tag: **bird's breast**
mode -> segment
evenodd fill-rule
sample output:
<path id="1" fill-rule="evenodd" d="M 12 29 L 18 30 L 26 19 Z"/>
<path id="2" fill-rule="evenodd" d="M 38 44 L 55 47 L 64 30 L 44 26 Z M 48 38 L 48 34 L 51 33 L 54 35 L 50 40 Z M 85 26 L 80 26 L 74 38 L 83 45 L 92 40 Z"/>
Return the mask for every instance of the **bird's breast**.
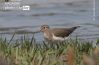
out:
<path id="1" fill-rule="evenodd" d="M 48 36 L 45 32 L 44 34 L 44 37 L 47 38 L 48 38 Z"/>
<path id="2" fill-rule="evenodd" d="M 64 41 L 65 39 L 66 38 L 60 37 L 58 37 L 53 34 L 53 40 L 57 40 Z"/>

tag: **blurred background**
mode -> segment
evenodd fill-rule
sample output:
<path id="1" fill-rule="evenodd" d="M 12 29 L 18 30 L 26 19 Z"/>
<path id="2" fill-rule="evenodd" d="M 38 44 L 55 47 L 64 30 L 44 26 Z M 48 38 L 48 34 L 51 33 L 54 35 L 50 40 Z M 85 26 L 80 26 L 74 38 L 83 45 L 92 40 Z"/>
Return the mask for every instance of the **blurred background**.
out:
<path id="1" fill-rule="evenodd" d="M 98 8 L 99 4 L 99 0 L 68 0 L 24 0 L 20 1 L 21 5 L 28 5 L 30 6 L 30 10 L 29 11 L 15 10 L 7 10 L 5 11 L 1 10 L 0 13 L 0 33 L 7 33 L 5 34 L 1 34 L 1 37 L 5 38 L 6 36 L 9 40 L 13 34 L 6 34 L 10 32 L 20 31 L 24 30 L 28 32 L 29 31 L 35 31 L 39 30 L 41 25 L 46 24 L 50 25 L 51 27 L 52 28 L 57 27 L 55 28 L 60 27 L 69 27 L 76 26 L 80 25 L 82 27 L 78 29 L 69 37 L 74 38 L 77 36 L 79 39 L 89 41 L 87 40 L 92 41 L 94 41 L 99 38 L 99 7 Z M 37 41 L 41 41 L 43 40 L 43 36 L 42 33 L 38 33 L 40 34 L 35 34 L 35 37 Z M 25 35 L 23 34 L 17 34 L 15 38 L 15 39 L 19 39 L 19 37 Z M 28 34 L 28 37 L 31 38 L 31 35 L 33 34 Z M 94 3 L 95 2 L 97 3 Z"/>

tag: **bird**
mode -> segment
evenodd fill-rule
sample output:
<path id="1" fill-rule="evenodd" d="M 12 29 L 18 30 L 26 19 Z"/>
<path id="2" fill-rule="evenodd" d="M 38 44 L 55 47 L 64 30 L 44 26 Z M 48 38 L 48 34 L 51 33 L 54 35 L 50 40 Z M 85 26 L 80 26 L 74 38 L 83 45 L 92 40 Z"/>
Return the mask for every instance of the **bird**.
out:
<path id="1" fill-rule="evenodd" d="M 79 27 L 81 26 L 77 26 L 69 28 L 50 28 L 50 26 L 45 24 L 46 25 L 41 25 L 40 30 L 42 33 L 43 31 L 44 39 L 52 41 L 63 41 L 68 38 L 69 35 L 75 30 Z"/>

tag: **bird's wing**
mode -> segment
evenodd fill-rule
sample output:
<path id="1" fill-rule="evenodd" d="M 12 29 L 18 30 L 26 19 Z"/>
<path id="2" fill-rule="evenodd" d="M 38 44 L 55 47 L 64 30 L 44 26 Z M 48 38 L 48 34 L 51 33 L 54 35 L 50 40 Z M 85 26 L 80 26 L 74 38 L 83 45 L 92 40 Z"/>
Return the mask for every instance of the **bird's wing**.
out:
<path id="1" fill-rule="evenodd" d="M 71 31 L 72 32 L 70 28 L 63 28 L 57 29 L 58 28 L 54 29 L 51 30 L 53 30 L 53 34 L 56 36 L 60 37 L 64 37 L 62 38 L 69 36 L 70 33 L 71 35 Z"/>

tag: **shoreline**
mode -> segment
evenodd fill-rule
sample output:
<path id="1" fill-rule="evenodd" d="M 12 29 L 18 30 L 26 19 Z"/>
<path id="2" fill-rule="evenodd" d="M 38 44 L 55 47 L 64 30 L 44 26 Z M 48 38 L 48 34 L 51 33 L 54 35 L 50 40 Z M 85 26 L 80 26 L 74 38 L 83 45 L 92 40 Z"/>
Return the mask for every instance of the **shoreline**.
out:
<path id="1" fill-rule="evenodd" d="M 41 0 L 43 1 L 39 0 L 32 0 L 34 1 L 28 0 L 29 1 L 25 0 L 21 2 L 23 3 L 22 4 L 26 5 L 25 4 L 29 5 L 38 4 L 43 4 L 56 3 L 68 3 L 75 2 L 78 1 L 76 2 L 83 1 L 90 1 L 88 0 L 47 0 L 49 1 Z"/>

